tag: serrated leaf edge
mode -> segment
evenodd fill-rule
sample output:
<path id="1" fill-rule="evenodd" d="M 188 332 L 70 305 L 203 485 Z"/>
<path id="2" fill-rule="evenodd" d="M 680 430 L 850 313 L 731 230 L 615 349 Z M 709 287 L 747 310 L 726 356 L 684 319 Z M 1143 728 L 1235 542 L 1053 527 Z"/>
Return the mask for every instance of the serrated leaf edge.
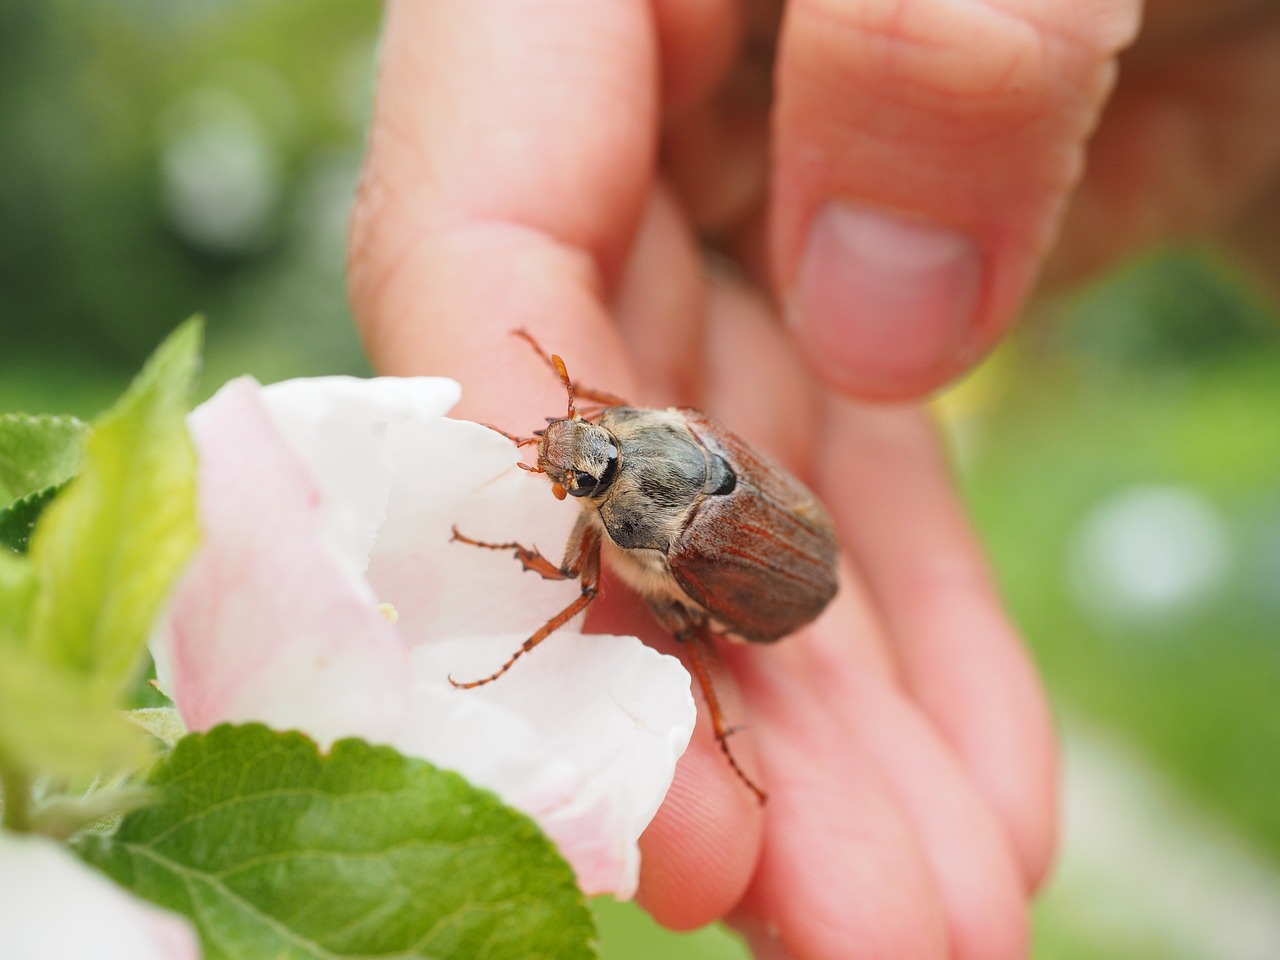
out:
<path id="1" fill-rule="evenodd" d="M 50 414 L 44 413 L 34 414 L 21 411 L 0 412 L 0 423 L 7 421 L 20 422 L 33 426 L 38 420 L 59 426 L 68 425 L 82 430 L 88 426 L 87 422 L 71 414 Z"/>
<path id="2" fill-rule="evenodd" d="M 61 490 L 71 483 L 74 478 L 70 478 L 58 484 L 50 484 L 29 493 L 10 502 L 7 506 L 0 508 L 0 525 L 4 524 L 8 518 L 23 507 L 40 498 L 48 496 L 51 502 Z M 27 535 L 26 540 L 29 545 L 34 528 L 34 523 Z M 16 555 L 22 556 L 26 554 L 17 551 L 5 544 L 8 549 Z"/>

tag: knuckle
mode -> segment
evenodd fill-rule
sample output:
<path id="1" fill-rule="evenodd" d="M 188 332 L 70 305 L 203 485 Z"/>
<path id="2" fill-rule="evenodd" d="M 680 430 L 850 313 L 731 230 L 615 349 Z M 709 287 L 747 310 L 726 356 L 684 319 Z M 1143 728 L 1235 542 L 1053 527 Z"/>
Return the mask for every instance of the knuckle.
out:
<path id="1" fill-rule="evenodd" d="M 1134 6 L 1130 1 L 1100 0 L 1083 4 L 1084 17 L 1068 6 L 1055 18 L 1040 5 L 1020 0 L 968 0 L 962 3 L 906 2 L 899 0 L 797 0 L 790 24 L 790 41 L 813 56 L 808 61 L 829 85 L 833 70 L 854 89 L 873 92 L 877 100 L 918 110 L 1027 116 L 1061 97 L 1065 89 L 1106 89 L 1106 65 L 1132 34 L 1131 20 L 1117 15 Z"/>

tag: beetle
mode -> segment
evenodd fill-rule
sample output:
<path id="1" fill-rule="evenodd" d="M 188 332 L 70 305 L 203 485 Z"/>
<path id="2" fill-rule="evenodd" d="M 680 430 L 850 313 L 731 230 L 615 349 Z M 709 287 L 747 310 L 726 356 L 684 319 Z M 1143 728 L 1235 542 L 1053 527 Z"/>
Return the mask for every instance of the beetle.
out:
<path id="1" fill-rule="evenodd" d="M 495 681 L 550 634 L 589 607 L 598 595 L 602 556 L 619 578 L 644 598 L 657 621 L 685 645 L 711 715 L 718 744 L 735 772 L 762 804 L 766 796 L 739 766 L 727 742 L 732 730 L 726 727 L 699 647 L 717 634 L 754 643 L 772 643 L 814 620 L 837 593 L 838 541 L 833 520 L 818 498 L 801 481 L 710 416 L 691 408 L 648 409 L 633 407 L 614 395 L 575 386 L 560 355 L 547 355 L 528 332 L 517 330 L 558 376 L 568 395 L 567 413 L 530 437 L 519 437 L 491 427 L 521 447 L 537 444 L 536 465 L 520 464 L 526 470 L 547 475 L 557 498 L 577 498 L 582 508 L 558 567 L 535 549 L 516 543 L 490 543 L 472 539 L 453 529 L 453 539 L 477 547 L 512 551 L 526 569 L 549 579 L 577 579 L 581 595 L 529 637 L 507 662 L 488 677 L 452 685 L 469 689 Z M 596 406 L 585 415 L 577 410 L 577 397 Z"/>

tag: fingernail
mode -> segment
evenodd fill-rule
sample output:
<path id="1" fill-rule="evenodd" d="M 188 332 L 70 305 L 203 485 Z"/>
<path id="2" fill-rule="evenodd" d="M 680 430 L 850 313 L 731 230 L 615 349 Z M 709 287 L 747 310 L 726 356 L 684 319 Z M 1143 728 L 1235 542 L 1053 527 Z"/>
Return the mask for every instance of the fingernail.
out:
<path id="1" fill-rule="evenodd" d="M 796 287 L 788 304 L 789 317 L 815 358 L 829 376 L 853 390 L 874 395 L 903 395 L 931 388 L 952 372 L 975 324 L 981 281 L 981 258 L 974 242 L 963 233 L 866 207 L 833 200 L 818 213 L 811 228 Z"/>

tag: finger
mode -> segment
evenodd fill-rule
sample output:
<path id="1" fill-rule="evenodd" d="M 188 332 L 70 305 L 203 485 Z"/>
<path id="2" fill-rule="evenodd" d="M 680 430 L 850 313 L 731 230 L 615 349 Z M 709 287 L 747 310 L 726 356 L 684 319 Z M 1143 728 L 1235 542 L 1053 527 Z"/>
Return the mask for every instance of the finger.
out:
<path id="1" fill-rule="evenodd" d="M 772 96 L 772 76 L 781 4 L 765 0 L 742 5 L 740 22 L 736 22 L 734 57 L 701 98 L 692 99 L 684 109 L 672 112 L 664 126 L 661 164 L 701 235 L 723 242 L 762 207 L 768 178 L 768 117 Z"/>
<path id="2" fill-rule="evenodd" d="M 653 0 L 653 14 L 656 26 L 661 62 L 661 87 L 664 107 L 670 113 L 679 114 L 691 104 L 708 98 L 730 69 L 740 45 L 742 26 L 737 0 Z"/>
<path id="3" fill-rule="evenodd" d="M 1144 6 L 1141 36 L 1134 46 L 1134 51 L 1159 55 L 1188 47 L 1197 47 L 1212 38 L 1252 31 L 1265 27 L 1276 19 L 1277 11 L 1275 5 L 1267 0 L 1151 0 Z"/>
<path id="4" fill-rule="evenodd" d="M 809 472 L 811 452 L 818 441 L 818 395 L 789 338 L 776 322 L 769 304 L 733 267 L 716 257 L 706 262 L 668 190 L 655 189 L 617 298 L 617 316 L 624 340 L 643 377 L 640 399 L 658 406 L 677 402 L 692 405 L 708 412 L 800 474 Z"/>
<path id="5" fill-rule="evenodd" d="M 898 654 L 904 683 L 964 765 L 1004 824 L 1029 889 L 1043 879 L 1055 847 L 1057 756 L 1051 720 L 1037 676 L 1016 633 L 1008 623 L 960 507 L 932 425 L 918 410 L 901 408 L 861 408 L 845 401 L 833 404 L 819 474 L 847 550 L 854 557 Z"/>
<path id="6" fill-rule="evenodd" d="M 658 812 L 641 837 L 642 864 L 636 901 L 666 928 L 681 931 L 697 929 L 724 917 L 741 899 L 752 875 L 763 837 L 763 815 L 754 797 L 730 770 L 716 742 L 700 699 L 698 727 L 688 750 L 680 760 L 673 784 Z M 735 750 L 741 748 L 745 737 L 733 737 Z M 727 686 L 718 683 L 717 694 Z"/>
<path id="7" fill-rule="evenodd" d="M 734 275 L 713 265 L 707 299 L 706 362 L 700 401 L 704 409 L 782 462 L 790 470 L 807 479 L 811 471 L 813 451 L 820 442 L 817 395 L 786 333 L 774 322 L 773 312 L 760 294 Z"/>
<path id="8" fill-rule="evenodd" d="M 660 810 L 641 838 L 641 876 L 636 900 L 662 924 L 677 931 L 698 928 L 723 916 L 739 901 L 751 877 L 761 846 L 764 818 L 756 799 L 733 773 L 719 748 L 705 703 L 699 697 L 697 723 L 691 743 L 678 764 L 674 782 Z M 614 588 L 616 581 L 606 575 L 604 590 L 609 602 L 592 609 L 590 630 L 614 633 L 637 633 L 654 648 L 674 656 L 684 656 L 679 644 L 659 629 L 634 593 Z M 734 755 L 751 771 L 757 768 L 751 731 L 756 728 L 730 674 L 714 659 L 709 661 L 716 693 L 731 724 L 746 726 L 744 734 L 733 738 Z"/>
<path id="9" fill-rule="evenodd" d="M 759 109 L 750 87 L 753 79 L 738 73 L 731 87 L 714 100 L 698 104 L 666 125 L 662 154 L 663 167 L 701 234 L 718 240 L 726 236 L 760 205 L 768 178 L 767 154 L 768 134 L 766 115 Z"/>
<path id="10" fill-rule="evenodd" d="M 1046 283 L 1076 282 L 1152 244 L 1225 226 L 1253 207 L 1266 188 L 1275 183 L 1280 157 L 1280 57 L 1280 15 L 1272 12 L 1267 19 L 1197 36 L 1192 47 L 1136 46 L 1124 63 L 1124 83 L 1110 103 L 1090 147 L 1089 169 L 1064 218 L 1061 240 L 1046 270 Z"/>
<path id="11" fill-rule="evenodd" d="M 652 191 L 614 302 L 614 310 L 624 342 L 637 370 L 642 372 L 638 394 L 627 398 L 638 404 L 661 407 L 676 404 L 700 406 L 704 376 L 704 323 L 706 307 L 706 282 L 702 254 L 669 189 L 659 182 Z"/>
<path id="12" fill-rule="evenodd" d="M 832 725 L 847 730 L 876 765 L 901 812 L 914 831 L 934 879 L 946 920 L 952 960 L 1020 960 L 1028 954 L 1027 892 L 1008 837 L 949 749 L 942 743 L 915 706 L 896 688 L 849 656 L 841 663 L 824 658 L 811 686 L 820 695 Z"/>
<path id="13" fill-rule="evenodd" d="M 946 925 L 930 867 L 914 831 L 871 758 L 840 723 L 834 722 L 821 699 L 792 665 L 804 635 L 768 647 L 747 649 L 734 663 L 746 700 L 752 705 L 758 754 L 770 791 L 764 847 L 752 886 L 731 921 L 744 932 L 759 956 L 783 956 L 813 960 L 844 960 L 850 956 L 891 957 L 901 960 L 941 960 L 948 955 Z"/>
<path id="14" fill-rule="evenodd" d="M 763 711 L 751 678 L 754 670 L 783 671 L 792 685 L 790 698 L 813 704 L 831 736 L 845 743 L 847 752 L 872 765 L 888 800 L 911 832 L 930 873 L 947 931 L 951 957 L 957 960 L 1017 960 L 1027 954 L 1027 889 L 1006 832 L 959 762 L 899 686 L 900 677 L 883 658 L 884 648 L 857 579 L 846 576 L 832 609 L 803 634 L 785 641 L 763 668 L 761 649 L 735 650 L 734 667 L 745 674 L 744 687 L 757 716 Z M 840 765 L 822 768 L 838 778 Z"/>
<path id="15" fill-rule="evenodd" d="M 765 812 L 753 790 L 735 773 L 715 735 L 710 707 L 695 682 L 698 716 L 693 739 L 678 767 L 676 779 L 661 808 L 642 838 L 641 850 L 645 858 L 637 901 L 666 927 L 678 930 L 695 929 L 724 916 L 739 902 L 751 879 L 763 841 Z M 712 651 L 702 651 L 724 723 L 738 732 L 729 741 L 734 760 L 758 786 L 764 787 L 755 748 L 753 715 L 740 696 L 736 683 L 718 658 L 706 656 Z M 681 656 L 692 674 L 688 649 L 674 650 L 664 642 L 658 646 Z"/>
<path id="16" fill-rule="evenodd" d="M 647 195 L 656 140 L 657 90 L 653 29 L 647 6 L 639 0 L 605 4 L 568 0 L 532 4 L 514 0 L 485 0 L 468 4 L 393 3 L 388 8 L 372 132 L 352 229 L 349 269 L 352 303 L 375 367 L 390 373 L 446 372 L 464 381 L 463 412 L 486 419 L 528 408 L 530 426 L 555 400 L 559 388 L 528 349 L 506 333 L 526 326 L 593 385 L 625 394 L 631 387 L 619 343 L 609 327 L 603 301 L 619 274 Z"/>
<path id="17" fill-rule="evenodd" d="M 800 341 L 816 371 L 844 392 L 879 398 L 905 397 L 933 389 L 974 361 L 1009 324 L 1034 279 L 1067 197 L 1081 173 L 1084 147 L 1115 75 L 1114 56 L 1136 31 L 1140 0 L 1001 0 L 997 3 L 949 3 L 942 0 L 797 0 L 789 5 L 778 57 L 772 240 L 773 267 Z"/>

